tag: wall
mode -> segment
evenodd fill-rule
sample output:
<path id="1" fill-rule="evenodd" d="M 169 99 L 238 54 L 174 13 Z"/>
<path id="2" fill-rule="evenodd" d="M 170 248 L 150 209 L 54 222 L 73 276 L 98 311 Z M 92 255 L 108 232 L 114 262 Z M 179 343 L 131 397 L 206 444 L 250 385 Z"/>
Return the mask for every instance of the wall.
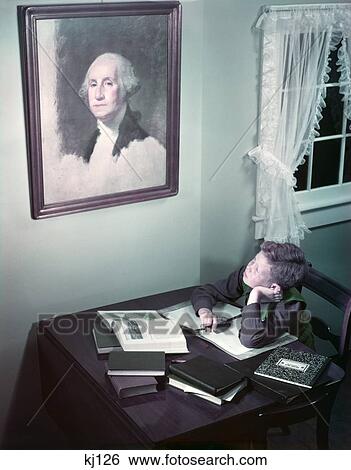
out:
<path id="1" fill-rule="evenodd" d="M 199 279 L 201 136 L 201 84 L 202 6 L 200 2 L 183 1 L 183 17 L 181 113 L 180 186 L 178 196 L 169 198 L 43 220 L 32 220 L 30 214 L 21 82 L 16 9 L 16 1 L 2 0 L 0 10 L 1 56 L 3 60 L 1 68 L 1 87 L 3 91 L 1 101 L 1 183 L 0 187 L 1 215 L 1 291 L 0 366 L 1 385 L 0 394 L 0 438 L 18 373 L 27 337 L 32 323 L 36 321 L 39 312 L 70 312 L 195 284 Z M 33 4 L 49 4 L 48 0 L 29 2 Z"/>

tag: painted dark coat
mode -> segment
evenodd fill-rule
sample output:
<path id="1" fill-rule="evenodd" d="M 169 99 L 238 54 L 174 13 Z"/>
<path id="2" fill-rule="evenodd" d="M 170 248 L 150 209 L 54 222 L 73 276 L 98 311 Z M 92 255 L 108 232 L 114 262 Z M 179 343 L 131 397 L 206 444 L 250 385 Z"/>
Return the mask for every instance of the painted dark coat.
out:
<path id="1" fill-rule="evenodd" d="M 130 143 L 135 140 L 141 141 L 149 137 L 148 133 L 139 125 L 138 120 L 137 113 L 133 113 L 129 107 L 127 107 L 125 115 L 119 127 L 119 134 L 117 139 L 114 145 L 112 153 L 113 156 L 119 156 L 123 148 L 127 148 Z M 97 141 L 97 139 L 100 134 L 100 130 L 96 129 L 88 143 L 88 145 L 83 155 L 82 156 L 85 162 L 89 163 L 92 154 Z"/>

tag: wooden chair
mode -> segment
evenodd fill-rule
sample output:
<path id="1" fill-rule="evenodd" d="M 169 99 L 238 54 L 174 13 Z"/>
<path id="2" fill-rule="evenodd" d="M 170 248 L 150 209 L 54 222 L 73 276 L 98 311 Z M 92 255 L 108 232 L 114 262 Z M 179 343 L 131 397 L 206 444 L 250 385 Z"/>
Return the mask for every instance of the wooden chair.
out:
<path id="1" fill-rule="evenodd" d="M 279 427 L 286 433 L 290 432 L 288 426 L 315 417 L 317 418 L 316 426 L 317 444 L 318 449 L 328 449 L 328 435 L 331 412 L 340 383 L 327 385 L 316 389 L 309 400 L 303 396 L 289 405 L 276 405 L 258 414 L 259 422 L 257 437 L 252 442 L 252 448 L 266 448 L 266 441 L 268 428 Z M 334 334 L 326 323 L 319 318 L 312 315 L 311 321 L 314 335 L 324 340 L 330 341 L 338 352 L 331 359 L 345 370 L 348 354 L 351 326 L 350 318 L 351 314 L 351 290 L 347 288 L 310 266 L 309 272 L 302 284 L 302 288 L 310 290 L 336 307 L 342 312 L 343 318 L 340 336 Z"/>

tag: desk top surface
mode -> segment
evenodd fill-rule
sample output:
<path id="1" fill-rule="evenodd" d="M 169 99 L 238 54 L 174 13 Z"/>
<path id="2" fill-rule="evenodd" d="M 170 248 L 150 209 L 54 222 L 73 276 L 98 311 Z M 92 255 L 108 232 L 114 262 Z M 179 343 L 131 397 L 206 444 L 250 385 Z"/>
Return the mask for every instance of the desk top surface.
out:
<path id="1" fill-rule="evenodd" d="M 152 394 L 144 395 L 118 400 L 115 392 L 106 374 L 107 366 L 107 355 L 97 355 L 93 338 L 91 333 L 98 309 L 110 310 L 131 309 L 157 309 L 166 307 L 189 299 L 193 287 L 179 290 L 101 307 L 87 311 L 74 314 L 60 316 L 41 322 L 38 329 L 38 334 L 43 334 L 55 344 L 67 358 L 75 364 L 101 395 L 113 408 L 119 415 L 123 414 L 130 427 L 143 436 L 144 441 L 152 444 L 166 441 L 195 430 L 226 421 L 231 420 L 239 425 L 249 425 L 249 417 L 255 415 L 260 410 L 274 403 L 273 400 L 253 390 L 248 391 L 230 403 L 219 406 L 197 397 L 192 396 L 167 385 L 164 389 Z M 223 363 L 233 361 L 233 358 L 212 345 L 191 335 L 186 335 L 190 354 L 172 355 L 172 359 L 181 357 L 187 359 L 200 354 L 210 357 Z M 331 362 L 328 373 L 335 380 L 341 380 L 343 376 L 343 370 Z M 297 342 L 293 343 L 297 349 L 305 347 Z"/>

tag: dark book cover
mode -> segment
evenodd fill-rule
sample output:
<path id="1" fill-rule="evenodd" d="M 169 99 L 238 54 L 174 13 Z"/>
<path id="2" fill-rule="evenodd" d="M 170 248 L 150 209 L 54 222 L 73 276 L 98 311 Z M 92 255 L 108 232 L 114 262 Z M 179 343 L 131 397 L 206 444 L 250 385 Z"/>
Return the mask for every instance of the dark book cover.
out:
<path id="1" fill-rule="evenodd" d="M 250 384 L 253 389 L 273 399 L 288 403 L 297 397 L 301 392 L 298 386 L 275 381 L 267 378 L 255 375 L 254 372 L 258 366 L 262 363 L 263 359 L 269 355 L 269 352 L 243 360 L 237 360 L 227 363 L 226 366 L 243 373 L 249 378 Z"/>
<path id="2" fill-rule="evenodd" d="M 234 398 L 241 394 L 241 393 L 247 386 L 248 380 L 244 379 L 240 382 L 228 392 L 223 395 L 217 396 L 208 393 L 179 377 L 172 374 L 168 374 L 168 382 L 170 386 L 177 388 L 183 391 L 188 394 L 207 400 L 217 405 L 221 405 L 226 403 L 230 403 Z"/>
<path id="3" fill-rule="evenodd" d="M 259 355 L 243 360 L 239 360 L 231 361 L 225 365 L 244 374 L 249 378 L 251 386 L 253 389 L 273 399 L 288 403 L 301 395 L 301 388 L 297 385 L 283 382 L 275 380 L 255 374 L 254 372 L 271 353 L 270 350 Z M 326 369 L 318 378 L 315 384 L 316 387 L 329 382 L 333 379 L 329 375 Z"/>
<path id="4" fill-rule="evenodd" d="M 96 348 L 98 353 L 102 354 L 106 354 L 116 350 L 120 350 L 122 349 L 119 341 L 114 332 L 110 331 L 102 322 L 98 322 L 93 328 L 92 332 L 95 343 Z"/>
<path id="5" fill-rule="evenodd" d="M 117 394 L 119 399 L 152 393 L 156 392 L 158 383 L 154 377 L 150 376 L 110 376 L 109 379 Z"/>
<path id="6" fill-rule="evenodd" d="M 110 353 L 108 361 L 108 375 L 130 375 L 153 376 L 165 375 L 165 352 L 144 351 L 142 352 L 127 352 L 122 350 L 120 351 L 114 351 Z"/>
<path id="7" fill-rule="evenodd" d="M 242 381 L 245 377 L 239 372 L 235 371 L 216 361 L 200 355 L 193 358 L 183 363 L 170 364 L 169 368 L 169 372 L 193 385 L 198 388 L 215 396 L 219 396 L 228 392 Z"/>
<path id="8" fill-rule="evenodd" d="M 312 388 L 317 379 L 330 361 L 330 358 L 315 353 L 304 351 L 298 351 L 285 347 L 279 347 L 270 354 L 254 372 L 253 374 L 284 382 L 308 388 Z"/>

